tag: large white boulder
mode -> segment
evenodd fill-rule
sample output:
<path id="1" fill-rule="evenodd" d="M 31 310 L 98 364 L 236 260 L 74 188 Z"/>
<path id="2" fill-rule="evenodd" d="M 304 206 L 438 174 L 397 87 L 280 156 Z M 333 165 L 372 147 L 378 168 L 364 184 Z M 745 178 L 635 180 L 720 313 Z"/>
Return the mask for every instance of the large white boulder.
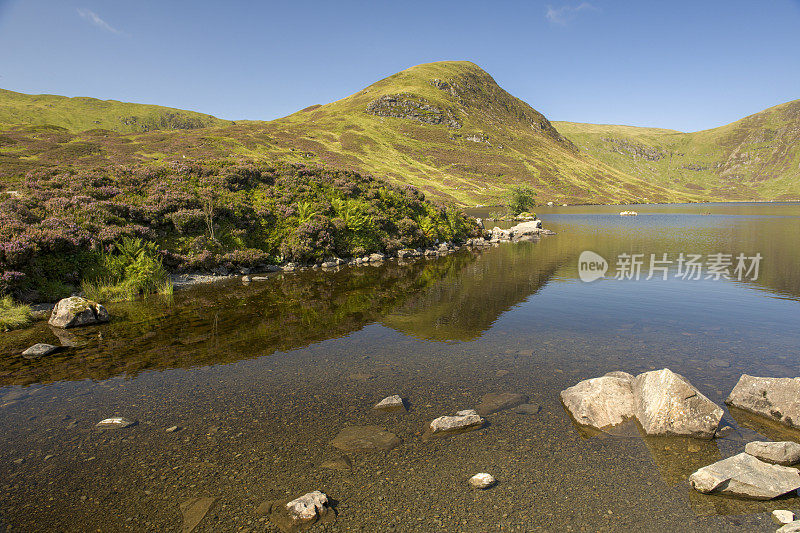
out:
<path id="1" fill-rule="evenodd" d="M 561 399 L 564 405 L 578 424 L 599 429 L 619 424 L 635 416 L 632 386 L 633 376 L 623 372 L 613 372 L 600 377 L 585 380 L 561 392 Z"/>
<path id="2" fill-rule="evenodd" d="M 751 376 L 746 374 L 741 376 L 735 387 L 724 402 L 729 405 L 774 420 L 791 427 L 800 428 L 800 378 L 776 378 Z"/>
<path id="3" fill-rule="evenodd" d="M 634 380 L 632 386 L 636 417 L 647 435 L 675 435 L 712 439 L 723 415 L 723 410 L 702 394 L 685 378 L 665 368 L 640 374 Z"/>

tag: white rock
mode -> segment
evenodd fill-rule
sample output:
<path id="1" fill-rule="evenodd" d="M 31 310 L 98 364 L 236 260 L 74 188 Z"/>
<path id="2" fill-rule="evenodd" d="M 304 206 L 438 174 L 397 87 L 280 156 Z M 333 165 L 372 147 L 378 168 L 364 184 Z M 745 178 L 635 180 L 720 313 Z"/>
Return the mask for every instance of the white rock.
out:
<path id="1" fill-rule="evenodd" d="M 477 428 L 484 424 L 484 419 L 474 410 L 463 410 L 457 412 L 455 416 L 445 416 L 439 417 L 430 422 L 429 427 L 431 433 L 434 434 L 455 431 Z"/>
<path id="2" fill-rule="evenodd" d="M 315 519 L 326 510 L 328 499 L 326 495 L 319 491 L 314 491 L 305 494 L 287 503 L 286 507 L 292 518 L 299 522 L 307 522 Z"/>
<path id="3" fill-rule="evenodd" d="M 723 415 L 723 410 L 702 394 L 683 377 L 666 368 L 639 374 L 632 383 L 636 416 L 647 435 L 678 435 L 709 439 L 713 437 Z"/>
<path id="4" fill-rule="evenodd" d="M 96 427 L 102 428 L 117 429 L 126 428 L 134 425 L 136 422 L 127 419 L 123 417 L 113 417 L 102 420 L 96 424 Z"/>
<path id="5" fill-rule="evenodd" d="M 393 395 L 383 399 L 374 406 L 374 409 L 381 410 L 391 411 L 398 410 L 405 410 L 405 406 L 402 397 L 399 395 Z"/>
<path id="6" fill-rule="evenodd" d="M 784 525 L 795 521 L 795 516 L 793 512 L 788 510 L 773 510 L 771 516 L 775 523 Z"/>
<path id="7" fill-rule="evenodd" d="M 754 441 L 746 444 L 745 449 L 746 453 L 766 462 L 786 466 L 790 466 L 800 462 L 800 444 L 791 441 L 775 442 Z"/>
<path id="8" fill-rule="evenodd" d="M 561 392 L 561 398 L 564 405 L 573 417 L 579 424 L 599 429 L 620 424 L 625 420 L 634 417 L 634 399 L 631 386 L 634 379 L 632 375 L 620 372 L 615 372 L 600 377 L 585 380 Z"/>
<path id="9" fill-rule="evenodd" d="M 473 487 L 477 489 L 485 489 L 489 488 L 495 484 L 496 482 L 495 478 L 491 475 L 487 473 L 479 473 L 472 476 L 469 480 L 469 484 Z"/>
<path id="10" fill-rule="evenodd" d="M 735 456 L 714 463 L 698 470 L 690 476 L 689 480 L 692 487 L 703 493 L 716 493 L 736 496 L 749 499 L 764 500 L 772 499 L 796 490 L 800 487 L 800 473 L 797 469 L 766 463 L 746 453 L 741 453 Z"/>
<path id="11" fill-rule="evenodd" d="M 800 428 L 800 404 L 797 400 L 800 395 L 800 378 L 782 378 L 756 377 L 744 374 L 741 377 L 725 402 L 727 404 L 777 421 L 788 426 Z"/>
<path id="12" fill-rule="evenodd" d="M 786 524 L 777 530 L 776 533 L 800 533 L 800 521 L 793 521 L 793 522 Z"/>

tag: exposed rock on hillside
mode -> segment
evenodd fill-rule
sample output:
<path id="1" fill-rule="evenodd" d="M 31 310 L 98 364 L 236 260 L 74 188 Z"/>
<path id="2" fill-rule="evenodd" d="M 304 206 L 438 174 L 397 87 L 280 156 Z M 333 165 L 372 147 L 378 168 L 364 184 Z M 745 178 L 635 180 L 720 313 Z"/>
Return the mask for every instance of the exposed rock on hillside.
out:
<path id="1" fill-rule="evenodd" d="M 429 124 L 444 125 L 450 128 L 458 129 L 462 127 L 462 123 L 457 119 L 454 112 L 448 109 L 442 109 L 429 103 L 426 99 L 408 94 L 383 95 L 372 101 L 366 108 L 367 113 L 378 116 L 410 119 Z"/>

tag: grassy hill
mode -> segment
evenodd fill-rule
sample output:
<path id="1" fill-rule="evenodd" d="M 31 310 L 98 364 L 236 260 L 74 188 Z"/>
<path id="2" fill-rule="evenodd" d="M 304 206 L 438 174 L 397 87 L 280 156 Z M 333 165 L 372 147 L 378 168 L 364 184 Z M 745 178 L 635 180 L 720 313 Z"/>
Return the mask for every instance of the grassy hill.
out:
<path id="1" fill-rule="evenodd" d="M 418 65 L 379 81 L 354 94 L 325 105 L 314 105 L 279 120 L 226 122 L 210 116 L 159 107 L 79 98 L 22 95 L 6 91 L 0 92 L 0 183 L 10 189 L 30 170 L 64 165 L 79 168 L 217 159 L 300 163 L 375 174 L 396 183 L 414 185 L 431 196 L 465 205 L 498 204 L 512 185 L 527 184 L 535 189 L 540 202 L 573 203 L 673 202 L 737 199 L 783 199 L 799 197 L 798 168 L 799 102 L 784 104 L 724 127 L 690 134 L 661 129 L 551 122 L 528 104 L 504 91 L 491 76 L 471 62 L 451 61 Z"/>
<path id="2" fill-rule="evenodd" d="M 585 153 L 620 171 L 668 188 L 698 194 L 708 199 L 735 200 L 800 200 L 800 99 L 775 106 L 722 127 L 690 133 L 652 128 L 556 122 L 556 127 Z"/>
<path id="3" fill-rule="evenodd" d="M 6 129 L 10 126 L 24 124 L 58 126 L 74 132 L 96 129 L 127 133 L 175 129 L 192 129 L 224 124 L 228 122 L 206 114 L 153 105 L 137 104 L 83 97 L 71 98 L 54 95 L 31 95 L 0 89 L 0 129 Z"/>

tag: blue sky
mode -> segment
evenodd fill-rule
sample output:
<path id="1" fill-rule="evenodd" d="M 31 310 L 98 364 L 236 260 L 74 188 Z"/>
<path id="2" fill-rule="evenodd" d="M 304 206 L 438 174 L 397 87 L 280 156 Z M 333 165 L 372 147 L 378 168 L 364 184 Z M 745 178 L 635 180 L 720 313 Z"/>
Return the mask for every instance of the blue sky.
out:
<path id="1" fill-rule="evenodd" d="M 664 127 L 692 131 L 722 125 L 775 104 L 800 98 L 800 2 L 784 0 L 762 2 L 718 1 L 493 1 L 283 1 L 279 2 L 201 1 L 0 0 L 0 87 L 27 93 L 46 93 L 150 103 L 195 110 L 230 119 L 275 119 L 312 104 L 337 100 L 395 72 L 422 62 L 469 59 L 490 72 L 502 87 L 531 104 L 551 119 Z"/>

